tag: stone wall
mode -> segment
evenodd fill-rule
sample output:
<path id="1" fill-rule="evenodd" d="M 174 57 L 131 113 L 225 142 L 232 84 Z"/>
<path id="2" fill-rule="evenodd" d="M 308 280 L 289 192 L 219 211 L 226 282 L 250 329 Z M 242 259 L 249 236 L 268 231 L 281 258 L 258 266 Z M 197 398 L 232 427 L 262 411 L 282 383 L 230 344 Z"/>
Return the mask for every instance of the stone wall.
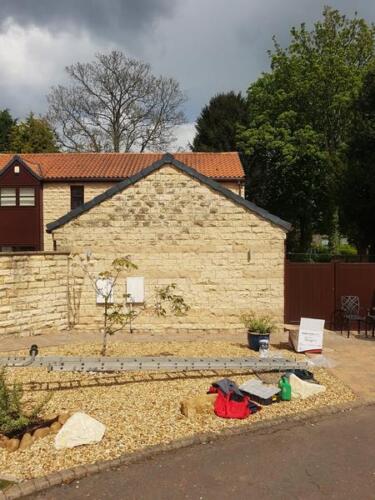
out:
<path id="1" fill-rule="evenodd" d="M 70 185 L 84 185 L 84 198 L 85 202 L 89 201 L 111 187 L 115 183 L 111 182 L 102 182 L 70 183 L 59 183 L 44 183 L 43 188 L 43 225 L 45 230 L 45 225 L 56 220 L 71 211 Z M 52 236 L 44 231 L 44 250 L 49 251 L 53 250 Z"/>
<path id="2" fill-rule="evenodd" d="M 70 317 L 73 324 L 80 328 L 97 328 L 101 323 L 103 307 L 96 304 L 95 295 L 90 281 L 81 266 L 87 265 L 93 277 L 109 268 L 112 260 L 117 257 L 128 255 L 139 267 L 132 275 L 145 277 L 146 301 L 151 302 L 155 287 L 174 282 L 191 308 L 187 316 L 159 318 L 147 313 L 139 317 L 134 326 L 141 330 L 229 330 L 242 328 L 239 319 L 240 314 L 250 310 L 269 312 L 279 321 L 283 321 L 284 293 L 284 230 L 234 202 L 184 173 L 169 165 L 164 167 L 54 231 L 53 235 L 57 250 L 72 252 L 70 299 Z M 125 290 L 125 277 L 121 277 L 115 291 L 115 301 L 122 301 Z"/>
<path id="3" fill-rule="evenodd" d="M 70 186 L 74 184 L 66 183 L 45 183 L 43 189 L 43 221 L 44 229 L 47 224 L 56 220 L 70 211 Z M 85 182 L 75 184 L 84 186 L 84 198 L 85 202 L 89 201 L 111 187 L 115 183 L 111 182 Z M 226 181 L 221 183 L 223 186 L 237 194 L 243 195 L 244 187 L 239 188 L 238 182 L 234 181 Z M 44 251 L 53 251 L 53 242 L 50 234 L 44 232 Z"/>
<path id="4" fill-rule="evenodd" d="M 244 185 L 242 184 L 238 185 L 240 184 L 236 181 L 224 181 L 219 183 L 224 187 L 241 196 L 244 197 Z"/>
<path id="5" fill-rule="evenodd" d="M 54 331 L 62 331 L 68 327 L 68 253 L 31 253 L 11 254 L 0 253 L 0 334 L 32 335 Z"/>

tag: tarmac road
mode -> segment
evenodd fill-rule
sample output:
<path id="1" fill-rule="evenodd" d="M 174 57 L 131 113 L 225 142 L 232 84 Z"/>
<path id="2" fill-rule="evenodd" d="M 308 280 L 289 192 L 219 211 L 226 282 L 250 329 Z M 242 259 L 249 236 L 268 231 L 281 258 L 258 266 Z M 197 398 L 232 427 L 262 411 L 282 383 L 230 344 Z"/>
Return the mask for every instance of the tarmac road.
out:
<path id="1" fill-rule="evenodd" d="M 98 500 L 171 500 L 188 499 L 199 500 L 254 499 L 258 500 L 325 499 L 375 500 L 375 406 L 365 406 L 351 411 L 296 425 L 286 423 L 281 426 L 267 429 L 256 434 L 252 433 L 222 439 L 209 444 L 196 446 L 167 453 L 146 461 L 105 472 L 29 497 L 38 500 L 80 500 L 88 498 Z"/>

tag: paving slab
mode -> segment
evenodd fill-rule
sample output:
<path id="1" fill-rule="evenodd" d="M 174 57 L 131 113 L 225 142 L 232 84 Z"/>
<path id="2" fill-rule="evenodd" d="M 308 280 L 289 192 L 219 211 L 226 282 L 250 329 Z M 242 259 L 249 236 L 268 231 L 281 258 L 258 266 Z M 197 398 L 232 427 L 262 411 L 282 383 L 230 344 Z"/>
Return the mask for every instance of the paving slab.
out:
<path id="1" fill-rule="evenodd" d="M 323 355 L 327 357 L 334 365 L 330 370 L 347 385 L 348 385 L 357 396 L 365 402 L 375 401 L 375 338 L 371 336 L 366 337 L 364 330 L 359 334 L 356 332 L 352 332 L 349 338 L 344 334 L 335 331 L 325 330 L 324 335 L 324 342 Z"/>

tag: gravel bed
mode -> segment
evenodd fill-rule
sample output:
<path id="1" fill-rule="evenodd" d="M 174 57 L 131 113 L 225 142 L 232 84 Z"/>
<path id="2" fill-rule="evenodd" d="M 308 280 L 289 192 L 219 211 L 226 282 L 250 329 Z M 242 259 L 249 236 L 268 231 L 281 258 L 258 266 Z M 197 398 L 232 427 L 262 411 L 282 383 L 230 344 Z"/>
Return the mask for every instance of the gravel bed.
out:
<path id="1" fill-rule="evenodd" d="M 291 415 L 304 411 L 351 401 L 356 398 L 350 389 L 326 370 L 318 369 L 314 370 L 315 378 L 327 388 L 326 392 L 303 401 L 282 402 L 268 407 L 244 420 L 229 420 L 218 418 L 214 414 L 187 418 L 180 413 L 181 399 L 206 393 L 211 384 L 219 378 L 217 374 L 207 372 L 199 374 L 195 372 L 183 374 L 149 373 L 125 373 L 117 375 L 103 374 L 49 373 L 44 368 L 7 369 L 9 381 L 18 381 L 24 383 L 26 402 L 40 401 L 45 396 L 47 387 L 53 392 L 53 397 L 43 411 L 45 417 L 68 412 L 83 411 L 107 425 L 105 436 L 99 444 L 58 451 L 54 448 L 54 436 L 50 435 L 37 441 L 28 449 L 11 453 L 0 448 L 0 471 L 5 474 L 11 474 L 19 479 L 39 477 L 52 472 L 78 465 L 116 458 L 124 453 L 128 453 L 153 445 L 166 443 L 202 432 L 215 432 L 220 433 L 221 429 L 239 425 L 250 426 L 257 421 Z M 150 343 L 111 343 L 107 355 L 126 356 L 164 355 L 185 356 L 245 356 L 256 355 L 244 345 L 227 342 L 154 342 Z M 40 355 L 54 354 L 77 355 L 97 355 L 101 347 L 97 344 L 43 348 Z M 227 375 L 239 384 L 255 375 L 220 371 L 220 377 Z M 304 357 L 285 350 L 271 348 L 272 353 L 295 359 Z"/>

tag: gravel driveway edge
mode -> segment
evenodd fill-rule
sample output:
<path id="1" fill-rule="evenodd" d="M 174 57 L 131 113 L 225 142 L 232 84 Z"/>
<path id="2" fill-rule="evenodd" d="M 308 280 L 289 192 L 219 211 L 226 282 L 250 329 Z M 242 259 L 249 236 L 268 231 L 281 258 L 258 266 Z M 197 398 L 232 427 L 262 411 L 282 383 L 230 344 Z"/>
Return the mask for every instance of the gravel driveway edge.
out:
<path id="1" fill-rule="evenodd" d="M 289 423 L 293 424 L 342 412 L 346 412 L 361 407 L 370 406 L 374 404 L 373 402 L 368 403 L 361 400 L 356 400 L 340 405 L 324 407 L 317 411 L 309 411 L 286 417 L 281 417 L 265 421 L 258 422 L 248 427 L 244 426 L 236 426 L 223 430 L 219 433 L 203 433 L 169 443 L 148 447 L 141 451 L 125 454 L 116 459 L 98 462 L 94 464 L 82 465 L 76 467 L 55 472 L 44 477 L 28 480 L 11 486 L 0 492 L 0 500 L 8 500 L 21 498 L 47 489 L 53 486 L 71 482 L 96 473 L 117 467 L 124 464 L 129 464 L 153 457 L 162 453 L 199 444 L 203 444 L 229 436 L 262 431 L 283 424 Z"/>

